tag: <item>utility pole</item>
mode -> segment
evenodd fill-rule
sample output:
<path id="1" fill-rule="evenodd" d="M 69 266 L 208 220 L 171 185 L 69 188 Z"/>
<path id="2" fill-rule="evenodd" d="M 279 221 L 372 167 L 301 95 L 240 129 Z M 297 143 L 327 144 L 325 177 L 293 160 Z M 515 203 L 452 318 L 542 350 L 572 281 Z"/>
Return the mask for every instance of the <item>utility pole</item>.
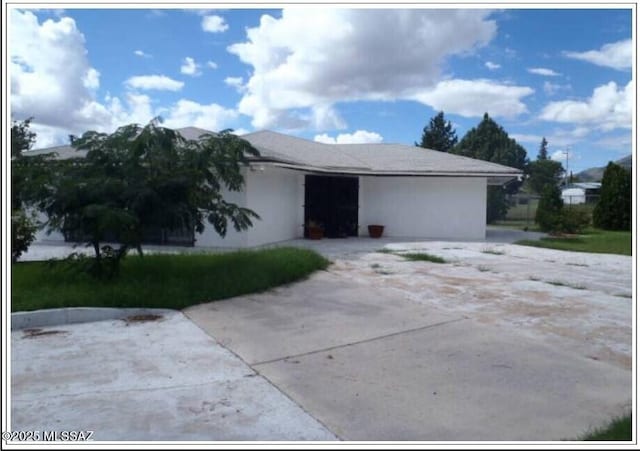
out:
<path id="1" fill-rule="evenodd" d="M 565 187 L 569 186 L 568 185 L 569 167 L 569 155 L 571 147 L 570 146 L 566 146 L 568 147 L 562 152 L 566 155 L 566 162 L 565 181 Z"/>

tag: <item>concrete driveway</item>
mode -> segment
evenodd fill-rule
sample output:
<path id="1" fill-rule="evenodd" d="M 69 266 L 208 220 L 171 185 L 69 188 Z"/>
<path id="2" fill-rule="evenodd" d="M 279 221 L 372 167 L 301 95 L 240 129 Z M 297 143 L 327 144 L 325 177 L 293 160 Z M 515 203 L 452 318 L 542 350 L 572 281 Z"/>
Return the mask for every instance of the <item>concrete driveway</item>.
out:
<path id="1" fill-rule="evenodd" d="M 410 262 L 398 255 L 372 252 L 337 259 L 328 271 L 315 274 L 309 280 L 263 293 L 192 307 L 184 313 L 343 440 L 422 440 L 433 441 L 466 440 L 569 440 L 631 408 L 631 257 L 583 254 L 522 247 L 508 244 L 431 242 L 387 245 L 396 252 L 426 252 L 444 257 L 449 263 Z"/>
<path id="2" fill-rule="evenodd" d="M 392 240 L 323 240 L 312 245 L 335 261 L 328 269 L 301 282 L 262 293 L 191 307 L 183 313 L 167 312 L 160 321 L 140 322 L 107 321 L 48 327 L 36 332 L 12 332 L 12 430 L 96 430 L 95 440 L 376 440 L 457 441 L 548 440 L 571 439 L 631 408 L 632 266 L 631 257 L 574 253 L 517 246 L 500 242 L 425 242 L 399 243 Z M 444 257 L 446 264 L 405 261 L 401 253 L 420 252 Z M 392 253 L 373 252 L 384 246 Z"/>
<path id="3" fill-rule="evenodd" d="M 17 431 L 93 431 L 92 439 L 102 441 L 124 440 L 128 441 L 313 440 L 336 440 L 333 434 L 228 350 L 223 348 L 179 312 L 171 311 L 155 311 L 150 315 L 125 316 L 125 320 L 111 320 L 16 330 L 12 332 L 11 354 L 12 370 L 11 399 L 11 429 Z M 86 318 L 105 312 L 88 310 L 81 312 Z"/>

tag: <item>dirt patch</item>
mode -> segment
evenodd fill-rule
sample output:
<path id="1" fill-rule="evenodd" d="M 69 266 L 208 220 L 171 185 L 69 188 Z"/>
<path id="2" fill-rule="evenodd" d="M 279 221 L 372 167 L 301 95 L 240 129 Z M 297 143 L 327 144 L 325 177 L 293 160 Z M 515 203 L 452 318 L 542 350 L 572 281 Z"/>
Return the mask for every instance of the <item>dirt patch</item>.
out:
<path id="1" fill-rule="evenodd" d="M 62 330 L 45 330 L 36 328 L 27 329 L 23 330 L 23 338 L 35 338 L 45 336 L 55 335 L 62 334 L 66 334 L 69 332 Z"/>
<path id="2" fill-rule="evenodd" d="M 164 317 L 162 315 L 152 314 L 142 314 L 138 315 L 132 315 L 127 317 L 122 320 L 128 325 L 132 323 L 141 323 L 145 322 L 158 321 Z"/>

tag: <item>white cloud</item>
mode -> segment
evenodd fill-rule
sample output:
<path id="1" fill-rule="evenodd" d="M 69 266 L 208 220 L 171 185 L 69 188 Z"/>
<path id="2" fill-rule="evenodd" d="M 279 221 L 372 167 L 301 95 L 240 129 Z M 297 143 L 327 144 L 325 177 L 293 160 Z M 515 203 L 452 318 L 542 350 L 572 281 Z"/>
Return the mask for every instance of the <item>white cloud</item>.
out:
<path id="1" fill-rule="evenodd" d="M 233 134 L 239 136 L 245 135 L 249 133 L 250 133 L 250 131 L 244 128 L 235 128 L 237 129 L 233 129 Z"/>
<path id="2" fill-rule="evenodd" d="M 201 26 L 202 24 L 202 30 L 206 32 L 217 33 L 226 31 L 229 28 L 222 17 L 214 15 L 203 16 Z"/>
<path id="3" fill-rule="evenodd" d="M 125 83 L 128 87 L 145 90 L 160 90 L 177 91 L 181 90 L 184 85 L 184 82 L 175 80 L 163 75 L 144 75 L 142 76 L 134 76 L 129 78 Z"/>
<path id="4" fill-rule="evenodd" d="M 218 67 L 218 66 L 215 62 L 211 61 L 207 61 L 206 63 L 207 67 L 211 68 L 212 69 L 217 69 Z"/>
<path id="5" fill-rule="evenodd" d="M 570 84 L 555 84 L 551 82 L 547 81 L 545 81 L 543 87 L 544 93 L 550 96 L 555 94 L 560 91 L 565 90 L 571 90 L 572 88 Z"/>
<path id="6" fill-rule="evenodd" d="M 364 130 L 358 130 L 350 134 L 346 133 L 337 135 L 335 138 L 325 134 L 317 135 L 314 137 L 314 141 L 327 144 L 349 144 L 372 143 L 380 143 L 383 141 L 383 137 L 377 133 Z"/>
<path id="7" fill-rule="evenodd" d="M 83 79 L 83 83 L 86 88 L 93 90 L 99 89 L 100 84 L 99 77 L 100 79 L 100 74 L 97 70 L 93 68 L 89 68 Z"/>
<path id="8" fill-rule="evenodd" d="M 240 92 L 243 88 L 243 78 L 241 77 L 227 77 L 224 79 L 224 83 L 229 86 L 234 88 Z"/>
<path id="9" fill-rule="evenodd" d="M 627 39 L 616 42 L 603 45 L 599 50 L 591 50 L 583 52 L 578 52 L 566 51 L 562 53 L 568 57 L 589 62 L 596 65 L 622 70 L 626 70 L 631 68 L 633 55 L 633 45 L 631 39 Z"/>
<path id="10" fill-rule="evenodd" d="M 567 150 L 556 150 L 550 155 L 550 159 L 563 163 L 563 165 L 566 164 L 567 156 Z M 570 161 L 574 159 L 576 159 L 577 155 L 570 151 L 568 151 L 568 157 Z"/>
<path id="11" fill-rule="evenodd" d="M 455 80 L 440 81 L 433 89 L 416 94 L 415 99 L 431 106 L 436 110 L 445 111 L 451 114 L 456 114 L 466 117 L 480 117 L 486 112 L 495 117 L 502 117 L 511 118 L 528 111 L 526 105 L 522 102 L 522 98 L 532 94 L 534 90 L 528 87 L 500 84 L 487 80 Z"/>
<path id="12" fill-rule="evenodd" d="M 198 76 L 202 73 L 199 69 L 200 65 L 196 63 L 194 59 L 190 57 L 185 57 L 182 65 L 180 69 L 180 73 L 192 76 Z"/>
<path id="13" fill-rule="evenodd" d="M 540 115 L 540 119 L 562 123 L 587 124 L 606 131 L 618 128 L 632 128 L 632 109 L 634 93 L 632 80 L 626 86 L 618 88 L 617 84 L 613 82 L 595 88 L 591 97 L 583 101 L 569 100 L 552 102 L 545 106 Z"/>
<path id="14" fill-rule="evenodd" d="M 501 65 L 496 63 L 490 62 L 492 61 L 487 61 L 486 63 L 485 61 L 485 66 L 490 70 L 496 70 L 502 67 L 501 66 Z"/>
<path id="15" fill-rule="evenodd" d="M 489 11 L 477 10 L 400 10 L 334 9 L 324 8 L 284 8 L 279 19 L 266 14 L 261 17 L 259 26 L 247 29 L 247 41 L 230 45 L 227 49 L 253 68 L 252 75 L 246 83 L 246 91 L 239 104 L 240 112 L 252 117 L 252 125 L 257 128 L 303 126 L 313 126 L 309 121 L 331 123 L 332 121 L 318 120 L 323 111 L 334 114 L 333 105 L 340 101 L 415 99 L 422 90 L 428 89 L 441 77 L 441 66 L 449 55 L 465 55 L 486 44 L 496 35 L 496 23 L 488 19 Z M 307 116 L 298 114 L 300 110 L 309 110 Z M 381 33 L 380 30 L 394 30 L 394 33 Z"/>
<path id="16" fill-rule="evenodd" d="M 12 118 L 20 120 L 33 116 L 35 123 L 52 128 L 68 129 L 77 131 L 109 120 L 109 113 L 104 106 L 95 101 L 94 92 L 99 86 L 99 72 L 88 62 L 84 36 L 77 28 L 74 20 L 70 18 L 49 19 L 41 23 L 32 12 L 13 9 L 10 13 L 11 26 L 9 39 L 11 106 Z"/>
<path id="17" fill-rule="evenodd" d="M 513 133 L 509 136 L 514 139 L 518 142 L 521 143 L 540 143 L 542 139 L 542 135 L 524 134 Z"/>
<path id="18" fill-rule="evenodd" d="M 153 56 L 150 54 L 148 54 L 143 51 L 138 49 L 139 50 L 135 50 L 134 53 L 135 55 L 140 57 L 143 58 L 150 58 Z"/>
<path id="19" fill-rule="evenodd" d="M 30 130 L 36 133 L 36 142 L 33 148 L 44 148 L 67 144 L 69 143 L 69 136 L 71 133 L 67 130 L 60 127 L 44 125 L 35 123 L 30 123 Z"/>
<path id="20" fill-rule="evenodd" d="M 180 126 L 193 125 L 214 130 L 232 127 L 239 116 L 237 111 L 214 104 L 203 105 L 185 98 L 165 108 L 156 107 L 151 97 L 133 90 L 120 97 L 108 95 L 100 102 L 95 97 L 100 80 L 98 71 L 89 64 L 83 36 L 72 19 L 66 17 L 58 20 L 48 19 L 41 24 L 31 11 L 12 10 L 11 15 L 10 53 L 11 57 L 11 111 L 12 119 L 20 120 L 33 116 L 32 129 L 37 135 L 35 149 L 68 143 L 68 134 L 80 135 L 89 129 L 111 133 L 119 126 L 131 123 L 145 124 L 158 115 L 167 118 L 167 126 Z M 125 82 L 126 87 L 134 90 L 151 89 L 170 89 L 176 91 L 182 87 L 183 83 L 161 75 L 132 77 Z"/>
<path id="21" fill-rule="evenodd" d="M 238 116 L 238 111 L 231 109 L 227 109 L 215 103 L 205 105 L 189 100 L 181 99 L 161 116 L 165 119 L 163 126 L 171 128 L 177 128 L 189 126 L 193 126 L 213 131 L 218 131 L 228 127 Z"/>
<path id="22" fill-rule="evenodd" d="M 627 152 L 631 152 L 632 137 L 631 133 L 629 133 L 624 135 L 608 136 L 601 139 L 595 142 L 596 145 L 609 149 L 620 150 Z"/>
<path id="23" fill-rule="evenodd" d="M 530 73 L 539 75 L 544 76 L 552 76 L 550 77 L 560 76 L 561 74 L 551 69 L 545 68 L 529 68 L 526 70 Z"/>

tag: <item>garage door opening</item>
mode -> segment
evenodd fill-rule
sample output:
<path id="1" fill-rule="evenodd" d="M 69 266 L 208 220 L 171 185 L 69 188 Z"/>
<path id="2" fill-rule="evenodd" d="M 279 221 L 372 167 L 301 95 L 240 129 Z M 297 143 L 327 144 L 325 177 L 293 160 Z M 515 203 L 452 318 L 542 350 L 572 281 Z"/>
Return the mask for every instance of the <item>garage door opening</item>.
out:
<path id="1" fill-rule="evenodd" d="M 357 177 L 324 176 L 308 175 L 305 178 L 305 225 L 312 221 L 321 224 L 324 228 L 325 236 L 331 238 L 339 238 L 358 235 L 358 198 L 359 182 Z M 305 227 L 304 236 L 309 236 Z"/>

